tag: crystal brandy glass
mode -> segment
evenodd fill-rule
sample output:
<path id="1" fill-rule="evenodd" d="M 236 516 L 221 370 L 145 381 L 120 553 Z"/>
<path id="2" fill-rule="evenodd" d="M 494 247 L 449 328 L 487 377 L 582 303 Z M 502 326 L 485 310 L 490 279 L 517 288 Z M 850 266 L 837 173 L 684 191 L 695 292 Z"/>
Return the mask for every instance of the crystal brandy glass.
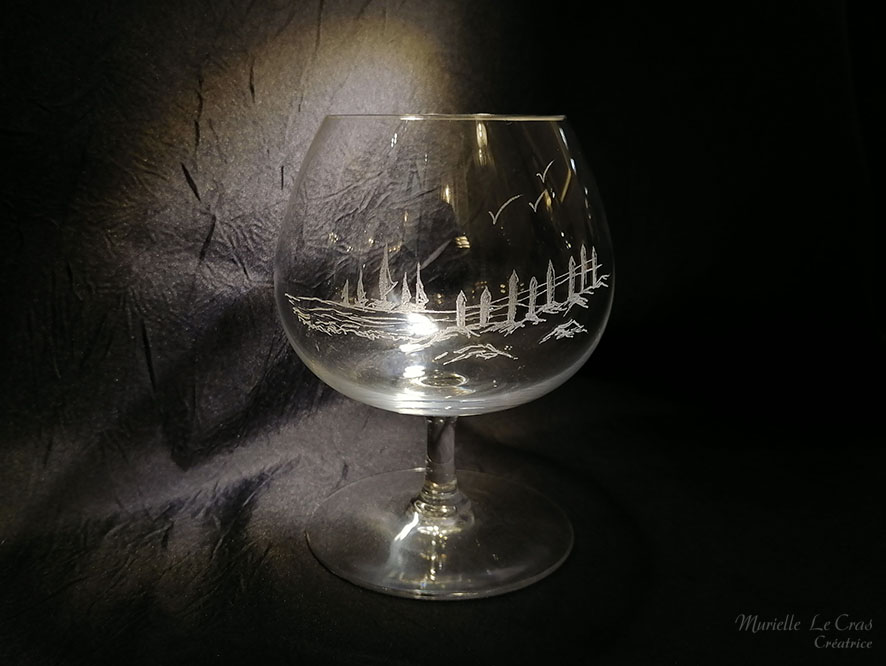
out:
<path id="1" fill-rule="evenodd" d="M 323 381 L 349 398 L 386 410 L 427 417 L 427 468 L 386 473 L 360 480 L 334 493 L 317 508 L 307 527 L 307 540 L 315 556 L 335 574 L 362 586 L 395 595 L 418 598 L 451 599 L 488 596 L 524 587 L 555 570 L 569 554 L 574 536 L 567 516 L 555 503 L 528 487 L 493 475 L 454 470 L 455 418 L 511 408 L 546 394 L 571 377 L 589 357 L 601 337 L 611 308 L 614 263 L 607 226 L 591 175 L 565 117 L 481 115 L 329 115 L 321 125 L 294 184 L 275 258 L 275 292 L 278 309 L 290 342 L 303 362 Z"/>

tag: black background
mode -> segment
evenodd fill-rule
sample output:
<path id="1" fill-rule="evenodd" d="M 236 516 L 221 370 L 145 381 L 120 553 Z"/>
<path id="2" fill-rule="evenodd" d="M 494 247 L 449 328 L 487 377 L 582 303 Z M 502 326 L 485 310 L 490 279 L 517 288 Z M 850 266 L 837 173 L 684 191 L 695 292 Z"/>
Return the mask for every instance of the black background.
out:
<path id="1" fill-rule="evenodd" d="M 0 653 L 8 663 L 289 663 L 525 663 L 551 656 L 576 663 L 873 663 L 882 648 L 882 515 L 876 491 L 883 466 L 881 207 L 871 188 L 880 55 L 872 17 L 857 3 L 826 1 L 675 7 L 670 3 L 393 2 L 12 2 L 2 24 L 3 241 L 4 347 L 0 481 Z M 272 306 L 271 260 L 288 188 L 314 131 L 326 112 L 475 112 L 566 113 L 581 139 L 607 208 L 617 259 L 618 288 L 611 323 L 594 357 L 574 380 L 537 404 L 461 423 L 462 464 L 528 480 L 564 503 L 576 526 L 576 551 L 560 571 L 532 588 L 496 600 L 430 605 L 382 597 L 333 578 L 312 559 L 300 535 L 306 513 L 336 486 L 368 474 L 421 463 L 422 422 L 354 404 L 323 387 L 288 349 Z M 842 614 L 873 622 L 875 630 L 841 635 L 875 641 L 872 650 L 816 650 L 809 622 Z M 734 623 L 740 613 L 801 619 L 801 632 L 740 633 Z"/>

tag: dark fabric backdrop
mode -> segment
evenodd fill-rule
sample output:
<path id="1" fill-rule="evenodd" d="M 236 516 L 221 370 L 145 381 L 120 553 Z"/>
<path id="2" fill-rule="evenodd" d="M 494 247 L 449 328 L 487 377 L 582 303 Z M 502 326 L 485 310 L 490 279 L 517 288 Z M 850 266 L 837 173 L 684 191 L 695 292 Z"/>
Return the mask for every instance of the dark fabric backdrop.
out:
<path id="1" fill-rule="evenodd" d="M 2 227 L 4 314 L 0 467 L 0 654 L 6 663 L 451 663 L 528 663 L 550 657 L 571 663 L 871 663 L 882 649 L 816 649 L 808 624 L 816 614 L 882 622 L 882 512 L 875 496 L 883 464 L 881 208 L 870 190 L 879 54 L 872 17 L 858 4 L 831 0 L 678 8 L 669 3 L 342 0 L 52 3 L 8 2 L 2 24 Z M 323 386 L 289 350 L 272 305 L 271 260 L 287 193 L 314 131 L 327 112 L 473 112 L 566 113 L 581 138 L 606 204 L 616 250 L 618 286 L 611 325 L 593 358 L 576 378 L 547 398 L 517 410 L 463 420 L 459 441 L 461 464 L 526 480 L 564 503 L 576 526 L 576 550 L 560 572 L 532 588 L 497 599 L 451 604 L 409 602 L 364 592 L 332 577 L 311 558 L 301 533 L 311 507 L 341 484 L 373 473 L 422 463 L 422 421 L 356 405 Z M 801 618 L 803 632 L 740 633 L 733 622 L 740 613 Z"/>

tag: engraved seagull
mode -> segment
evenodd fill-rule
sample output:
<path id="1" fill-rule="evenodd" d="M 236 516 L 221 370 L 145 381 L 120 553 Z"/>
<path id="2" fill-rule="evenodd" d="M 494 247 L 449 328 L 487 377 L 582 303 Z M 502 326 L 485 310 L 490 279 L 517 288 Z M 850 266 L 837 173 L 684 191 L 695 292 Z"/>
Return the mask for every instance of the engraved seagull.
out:
<path id="1" fill-rule="evenodd" d="M 543 173 L 536 173 L 536 174 L 540 179 L 543 184 L 544 182 L 548 172 L 555 160 L 551 160 L 547 165 L 544 170 Z"/>
<path id="2" fill-rule="evenodd" d="M 540 179 L 544 185 L 547 174 L 554 162 L 552 159 L 546 166 L 542 173 L 536 172 L 536 176 Z M 535 212 L 537 212 L 538 205 L 539 205 L 547 190 L 546 187 L 538 196 L 534 203 L 529 203 L 530 208 Z"/>
<path id="3" fill-rule="evenodd" d="M 543 190 L 539 195 L 535 202 L 536 203 L 529 202 L 528 204 L 534 212 L 537 212 L 537 208 L 541 200 L 544 196 L 548 190 Z"/>
<path id="4" fill-rule="evenodd" d="M 492 219 L 492 224 L 495 225 L 500 215 L 505 208 L 511 203 L 523 195 L 519 194 L 512 197 L 502 204 L 498 210 L 494 215 L 491 211 L 487 211 Z"/>

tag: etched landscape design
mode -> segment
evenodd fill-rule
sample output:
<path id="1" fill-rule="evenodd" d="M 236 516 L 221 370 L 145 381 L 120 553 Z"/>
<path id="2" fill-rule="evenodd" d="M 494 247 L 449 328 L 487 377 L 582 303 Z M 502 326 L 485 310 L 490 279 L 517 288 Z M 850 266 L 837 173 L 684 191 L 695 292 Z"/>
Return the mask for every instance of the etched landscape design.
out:
<path id="1" fill-rule="evenodd" d="M 508 281 L 507 295 L 493 300 L 488 288 L 484 287 L 477 303 L 469 303 L 463 290 L 458 294 L 451 309 L 431 309 L 421 279 L 421 268 L 417 265 L 411 289 L 408 274 L 398 283 L 392 279 L 389 268 L 387 247 L 384 252 L 378 278 L 378 298 L 369 297 L 364 287 L 362 267 L 359 272 L 355 291 L 352 296 L 349 279 L 345 281 L 338 301 L 285 294 L 299 322 L 309 329 L 329 335 L 354 335 L 372 340 L 382 339 L 400 343 L 400 349 L 407 353 L 426 349 L 453 337 L 464 337 L 466 341 L 484 335 L 484 343 L 468 344 L 460 349 L 444 352 L 433 359 L 444 365 L 469 358 L 489 359 L 497 357 L 518 358 L 487 342 L 489 333 L 505 337 L 526 326 L 539 326 L 539 344 L 588 332 L 569 314 L 574 307 L 586 308 L 595 291 L 607 287 L 608 274 L 603 273 L 594 248 L 589 253 L 582 244 L 577 261 L 570 256 L 567 272 L 557 275 L 550 260 L 542 283 L 533 275 L 526 287 L 521 289 L 517 271 L 512 271 Z"/>

